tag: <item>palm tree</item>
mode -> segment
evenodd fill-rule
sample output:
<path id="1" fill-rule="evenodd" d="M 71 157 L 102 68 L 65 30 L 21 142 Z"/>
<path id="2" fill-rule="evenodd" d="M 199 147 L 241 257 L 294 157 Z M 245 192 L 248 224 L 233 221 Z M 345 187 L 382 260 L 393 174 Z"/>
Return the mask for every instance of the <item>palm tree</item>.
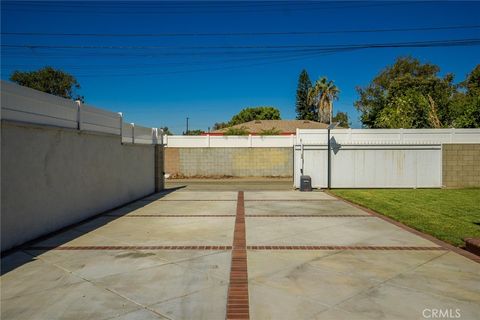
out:
<path id="1" fill-rule="evenodd" d="M 329 80 L 325 77 L 322 77 L 316 81 L 314 85 L 309 91 L 308 95 L 309 105 L 315 105 L 318 110 L 318 121 L 324 123 L 331 123 L 332 119 L 333 107 L 333 101 L 338 99 L 339 89 L 335 85 L 333 81 Z"/>

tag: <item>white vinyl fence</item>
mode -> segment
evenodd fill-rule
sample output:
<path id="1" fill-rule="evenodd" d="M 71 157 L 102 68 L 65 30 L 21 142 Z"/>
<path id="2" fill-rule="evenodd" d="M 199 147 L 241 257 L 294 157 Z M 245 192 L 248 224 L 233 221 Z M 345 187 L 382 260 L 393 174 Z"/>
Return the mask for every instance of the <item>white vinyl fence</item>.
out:
<path id="1" fill-rule="evenodd" d="M 87 104 L 81 104 L 71 100 L 65 99 L 5 81 L 1 81 L 1 119 L 14 121 L 76 129 L 84 131 L 96 132 L 112 134 L 121 136 L 124 143 L 148 144 L 156 144 L 161 142 L 161 136 L 158 128 L 149 128 L 123 122 L 123 118 L 122 114 L 96 108 Z"/>
<path id="2" fill-rule="evenodd" d="M 442 143 L 480 143 L 480 129 L 333 129 L 331 133 L 331 177 L 330 182 L 332 188 L 391 188 L 434 187 L 442 187 Z M 327 129 L 312 129 L 310 130 L 297 130 L 296 141 L 294 153 L 294 187 L 299 187 L 301 174 L 308 175 L 312 177 L 312 186 L 316 188 L 324 188 L 328 186 L 328 172 Z"/>
<path id="3" fill-rule="evenodd" d="M 239 136 L 216 136 L 206 135 L 204 136 L 165 136 L 164 142 L 167 147 L 190 148 L 223 148 L 227 147 L 240 148 L 251 147 L 255 148 L 268 147 L 293 147 L 295 143 L 295 135 L 283 136 L 257 136 L 253 135 Z"/>

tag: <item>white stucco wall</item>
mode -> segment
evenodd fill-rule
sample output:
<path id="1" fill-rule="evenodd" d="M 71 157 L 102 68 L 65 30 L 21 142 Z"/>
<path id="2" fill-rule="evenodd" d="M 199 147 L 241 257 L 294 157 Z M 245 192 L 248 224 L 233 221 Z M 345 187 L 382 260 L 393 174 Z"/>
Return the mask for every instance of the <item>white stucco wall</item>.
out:
<path id="1" fill-rule="evenodd" d="M 2 251 L 86 218 L 152 193 L 155 189 L 155 153 L 153 145 L 121 145 L 119 136 L 97 133 L 82 132 L 77 130 L 2 121 L 1 130 L 1 247 Z"/>

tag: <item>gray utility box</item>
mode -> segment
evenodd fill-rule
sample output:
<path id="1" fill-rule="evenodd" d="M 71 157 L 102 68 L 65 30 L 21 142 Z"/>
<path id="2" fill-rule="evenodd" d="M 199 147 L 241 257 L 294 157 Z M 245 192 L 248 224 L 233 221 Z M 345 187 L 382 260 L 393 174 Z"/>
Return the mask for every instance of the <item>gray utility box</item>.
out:
<path id="1" fill-rule="evenodd" d="M 300 191 L 312 191 L 311 177 L 306 175 L 302 175 L 300 178 Z"/>

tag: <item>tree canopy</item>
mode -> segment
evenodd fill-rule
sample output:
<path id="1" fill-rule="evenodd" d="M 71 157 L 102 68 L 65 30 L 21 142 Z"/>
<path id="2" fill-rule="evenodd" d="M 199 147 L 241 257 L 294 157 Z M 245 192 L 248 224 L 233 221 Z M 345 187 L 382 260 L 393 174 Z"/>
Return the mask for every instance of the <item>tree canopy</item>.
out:
<path id="1" fill-rule="evenodd" d="M 158 128 L 162 130 L 164 135 L 173 135 L 173 134 L 169 129 L 169 128 L 165 126 L 165 127 Z"/>
<path id="2" fill-rule="evenodd" d="M 274 127 L 273 127 L 269 129 L 262 129 L 260 133 L 261 136 L 279 135 L 283 132 L 281 130 Z"/>
<path id="3" fill-rule="evenodd" d="M 255 120 L 280 120 L 280 112 L 277 108 L 269 106 L 261 106 L 259 107 L 249 107 L 242 110 L 237 114 L 232 117 L 230 121 L 224 122 L 215 123 L 213 127 L 214 130 L 218 130 L 223 128 L 227 128 L 236 125 Z"/>
<path id="4" fill-rule="evenodd" d="M 466 80 L 459 85 L 453 83 L 453 74 L 446 74 L 443 78 L 439 76 L 440 68 L 436 65 L 428 63 L 423 63 L 412 57 L 402 57 L 397 59 L 393 65 L 388 66 L 377 75 L 368 86 L 356 88 L 360 99 L 355 102 L 355 106 L 361 113 L 360 119 L 365 127 L 372 128 L 429 128 L 454 127 L 478 127 L 480 123 L 480 112 L 479 89 L 480 67 L 478 66 L 468 75 Z"/>
<path id="5" fill-rule="evenodd" d="M 205 131 L 200 129 L 196 129 L 192 130 L 188 130 L 185 134 L 184 132 L 184 135 L 196 136 L 201 135 L 205 133 Z"/>
<path id="6" fill-rule="evenodd" d="M 36 71 L 24 72 L 18 70 L 13 72 L 10 77 L 10 80 L 20 85 L 68 99 L 79 100 L 83 101 L 84 97 L 77 94 L 76 90 L 80 89 L 80 85 L 73 76 L 61 70 L 47 66 Z"/>
<path id="7" fill-rule="evenodd" d="M 311 120 L 325 123 L 329 123 L 332 106 L 334 100 L 338 99 L 339 89 L 335 86 L 334 82 L 324 77 L 319 78 L 313 85 L 307 72 L 304 68 L 299 75 L 296 94 L 296 106 L 297 119 L 302 120 Z"/>
<path id="8" fill-rule="evenodd" d="M 337 112 L 337 114 L 332 118 L 332 122 L 334 123 L 338 123 L 338 126 L 344 128 L 348 128 L 350 127 L 350 123 L 348 115 L 346 112 Z"/>
<path id="9" fill-rule="evenodd" d="M 280 120 L 280 111 L 276 108 L 268 106 L 262 106 L 258 107 L 251 107 L 241 110 L 238 114 L 233 116 L 228 125 L 231 126 L 251 121 L 256 120 Z"/>
<path id="10" fill-rule="evenodd" d="M 224 135 L 238 135 L 242 136 L 245 135 L 249 135 L 247 128 L 242 126 L 243 127 L 238 128 L 230 127 L 224 132 Z"/>
<path id="11" fill-rule="evenodd" d="M 307 71 L 303 68 L 299 76 L 296 94 L 296 102 L 295 106 L 298 120 L 311 120 L 316 121 L 318 117 L 317 114 L 317 109 L 314 105 L 310 104 L 309 97 L 309 93 L 312 87 L 312 84 Z"/>
<path id="12" fill-rule="evenodd" d="M 324 123 L 330 123 L 330 118 L 333 107 L 333 101 L 338 99 L 339 89 L 335 85 L 333 81 L 329 80 L 325 77 L 320 77 L 315 83 L 311 89 L 309 90 L 308 97 L 309 104 L 315 106 L 317 110 L 318 119 L 317 121 Z"/>

